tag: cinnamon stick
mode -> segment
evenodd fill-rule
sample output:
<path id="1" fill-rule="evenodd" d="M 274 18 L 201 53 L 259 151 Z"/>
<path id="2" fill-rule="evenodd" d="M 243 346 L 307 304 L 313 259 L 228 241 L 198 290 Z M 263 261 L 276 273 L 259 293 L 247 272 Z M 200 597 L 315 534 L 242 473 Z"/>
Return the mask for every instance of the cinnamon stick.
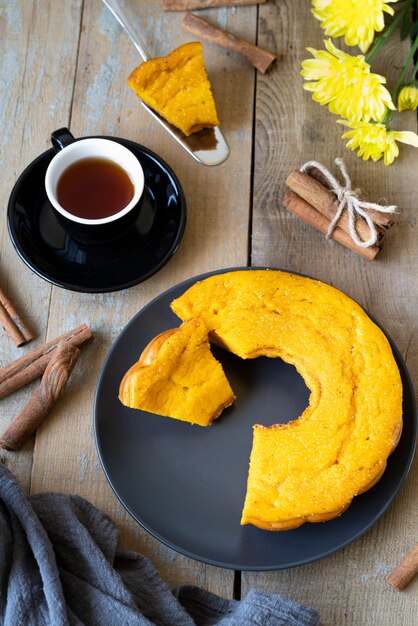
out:
<path id="1" fill-rule="evenodd" d="M 400 591 L 407 585 L 418 572 L 418 543 L 401 563 L 390 574 L 387 578 L 387 582 L 397 590 Z"/>
<path id="2" fill-rule="evenodd" d="M 19 347 L 33 339 L 33 334 L 20 317 L 9 299 L 4 292 L 0 288 L 0 323 L 17 346 Z"/>
<path id="3" fill-rule="evenodd" d="M 0 369 L 0 400 L 32 381 L 41 376 L 45 370 L 55 349 L 60 341 L 70 342 L 76 346 L 80 346 L 92 338 L 92 334 L 89 328 L 84 324 L 44 344 L 8 365 Z"/>
<path id="4" fill-rule="evenodd" d="M 339 202 L 334 193 L 315 178 L 305 173 L 296 170 L 291 172 L 286 181 L 288 187 L 331 221 L 335 215 L 339 204 Z M 381 242 L 384 231 L 393 224 L 393 220 L 389 215 L 373 211 L 370 216 L 375 224 L 378 236 L 377 245 Z M 364 241 L 368 240 L 370 236 L 370 230 L 365 219 L 360 216 L 356 221 L 356 229 L 360 238 Z M 346 232 L 349 233 L 349 219 L 346 211 L 343 212 L 337 225 Z"/>
<path id="5" fill-rule="evenodd" d="M 43 375 L 39 386 L 19 415 L 15 417 L 0 439 L 0 446 L 8 450 L 19 450 L 29 438 L 45 420 L 53 405 L 64 389 L 81 351 L 71 342 L 60 341 L 53 353 Z"/>
<path id="6" fill-rule="evenodd" d="M 283 199 L 283 203 L 286 209 L 293 214 L 322 233 L 327 234 L 330 222 L 330 220 L 317 210 L 310 204 L 293 191 L 288 190 L 285 194 Z M 357 253 L 368 260 L 373 260 L 379 251 L 379 246 L 373 246 L 366 248 L 362 248 L 356 245 L 349 234 L 338 225 L 333 231 L 332 238 L 343 245 Z"/>
<path id="7" fill-rule="evenodd" d="M 394 225 L 393 214 L 389 213 L 380 212 L 373 209 L 369 209 L 368 212 L 374 223 L 378 231 L 381 229 L 382 233 L 389 228 Z M 312 166 L 306 173 L 319 182 L 326 188 L 329 190 L 328 184 L 326 179 L 322 172 L 316 168 Z M 366 196 L 361 190 L 357 190 L 358 195 L 362 200 L 366 200 Z"/>
<path id="8" fill-rule="evenodd" d="M 163 7 L 164 11 L 183 11 L 204 9 L 212 7 L 229 6 L 239 6 L 261 4 L 265 3 L 267 0 L 163 0 Z"/>
<path id="9" fill-rule="evenodd" d="M 276 56 L 268 51 L 253 44 L 238 38 L 226 31 L 214 27 L 204 20 L 188 12 L 184 18 L 182 26 L 185 30 L 212 42 L 239 53 L 252 63 L 253 66 L 264 74 L 275 60 Z"/>

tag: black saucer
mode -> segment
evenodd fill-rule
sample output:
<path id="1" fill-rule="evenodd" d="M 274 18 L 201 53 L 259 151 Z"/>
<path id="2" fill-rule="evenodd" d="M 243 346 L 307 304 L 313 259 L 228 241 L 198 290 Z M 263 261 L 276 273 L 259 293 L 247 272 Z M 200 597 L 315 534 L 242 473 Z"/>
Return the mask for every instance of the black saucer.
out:
<path id="1" fill-rule="evenodd" d="M 184 194 L 179 182 L 171 168 L 158 156 L 146 148 L 132 141 L 110 137 L 106 137 L 127 147 L 136 155 L 142 166 L 145 178 L 145 189 L 136 221 L 124 232 L 107 241 L 84 243 L 64 230 L 47 197 L 44 184 L 46 170 L 55 153 L 52 148 L 43 153 L 26 168 L 17 181 L 12 191 L 8 206 L 8 230 L 16 251 L 29 268 L 42 278 L 58 286 L 75 291 L 98 293 L 109 292 L 127 288 L 144 281 L 158 271 L 176 252 L 184 232 L 186 221 L 186 204 Z"/>

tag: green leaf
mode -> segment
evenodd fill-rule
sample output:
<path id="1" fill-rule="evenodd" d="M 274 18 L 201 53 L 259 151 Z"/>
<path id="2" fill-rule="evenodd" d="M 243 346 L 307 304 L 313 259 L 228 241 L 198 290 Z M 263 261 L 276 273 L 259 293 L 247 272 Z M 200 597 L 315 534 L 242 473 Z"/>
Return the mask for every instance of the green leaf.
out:
<path id="1" fill-rule="evenodd" d="M 407 37 L 411 29 L 411 15 L 410 11 L 406 11 L 403 16 L 403 18 L 401 23 L 400 34 L 401 40 L 405 40 Z"/>
<path id="2" fill-rule="evenodd" d="M 412 26 L 410 33 L 411 39 L 414 40 L 418 34 L 418 21 L 416 21 Z"/>

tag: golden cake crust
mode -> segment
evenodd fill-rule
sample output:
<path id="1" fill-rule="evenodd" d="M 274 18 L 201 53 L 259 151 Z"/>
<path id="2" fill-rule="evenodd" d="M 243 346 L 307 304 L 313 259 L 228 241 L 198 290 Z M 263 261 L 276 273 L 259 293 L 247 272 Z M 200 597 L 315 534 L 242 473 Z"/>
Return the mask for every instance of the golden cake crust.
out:
<path id="1" fill-rule="evenodd" d="M 311 392 L 308 407 L 296 421 L 267 427 L 255 424 L 246 494 L 241 523 L 271 530 L 285 530 L 297 527 L 306 522 L 326 521 L 340 515 L 349 505 L 354 497 L 370 488 L 382 477 L 388 457 L 397 445 L 402 427 L 402 386 L 398 368 L 386 337 L 357 303 L 338 290 L 319 281 L 274 270 L 244 270 L 215 275 L 195 284 L 171 304 L 173 310 L 182 320 L 191 316 L 202 319 L 212 339 L 243 359 L 260 356 L 279 357 L 295 366 Z"/>

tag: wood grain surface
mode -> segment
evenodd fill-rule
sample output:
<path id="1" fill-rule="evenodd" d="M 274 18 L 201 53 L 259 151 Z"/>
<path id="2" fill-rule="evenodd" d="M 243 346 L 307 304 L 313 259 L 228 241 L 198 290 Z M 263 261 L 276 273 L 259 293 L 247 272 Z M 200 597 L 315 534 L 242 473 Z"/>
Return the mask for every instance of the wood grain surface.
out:
<path id="1" fill-rule="evenodd" d="M 268 74 L 262 76 L 237 54 L 203 43 L 203 52 L 223 130 L 232 151 L 226 163 L 209 169 L 196 163 L 150 118 L 126 83 L 127 76 L 140 62 L 136 49 L 100 0 L 0 0 L 0 149 L 2 171 L 0 245 L 0 285 L 36 335 L 30 345 L 17 348 L 3 330 L 0 334 L 0 365 L 4 365 L 46 341 L 86 322 L 95 338 L 84 347 L 66 389 L 42 427 L 19 453 L 0 451 L 0 460 L 6 463 L 28 492 L 59 491 L 80 494 L 111 516 L 120 531 L 121 545 L 147 554 L 170 586 L 190 582 L 227 597 L 244 596 L 252 588 L 285 595 L 319 610 L 323 626 L 388 626 L 416 624 L 418 579 L 399 594 L 386 583 L 386 576 L 417 542 L 418 488 L 416 462 L 396 501 L 376 526 L 348 547 L 315 563 L 279 572 L 244 572 L 240 575 L 183 557 L 152 538 L 129 517 L 109 486 L 99 462 L 93 435 L 93 400 L 99 372 L 111 344 L 133 316 L 154 297 L 176 283 L 205 271 L 248 264 L 272 266 L 309 274 L 345 291 L 373 314 L 394 339 L 404 357 L 415 385 L 418 381 L 418 324 L 417 149 L 401 147 L 401 157 L 389 168 L 380 163 L 366 163 L 344 148 L 341 128 L 327 110 L 314 103 L 302 86 L 299 62 L 309 56 L 305 46 L 321 47 L 324 36 L 304 0 L 271 0 L 259 6 L 223 7 L 198 11 L 212 23 L 277 54 L 277 61 Z M 19 174 L 39 154 L 50 147 L 50 132 L 67 125 L 75 136 L 100 135 L 123 137 L 146 145 L 171 165 L 185 190 L 188 209 L 187 231 L 176 255 L 158 274 L 134 288 L 110 294 L 83 294 L 54 287 L 31 272 L 17 256 L 7 233 L 6 212 L 8 197 Z M 383 250 L 371 264 L 302 223 L 281 207 L 287 174 L 307 160 L 317 159 L 329 167 L 342 155 L 355 185 L 367 191 L 369 199 L 397 204 L 401 208 L 397 223 L 386 236 Z M 162 2 L 121 1 L 151 56 L 161 56 L 193 38 L 181 28 L 184 12 L 163 12 Z M 37 383 L 32 384 L 0 402 L 0 429 L 4 430 L 30 397 Z M 393 40 L 374 67 L 392 79 L 407 45 Z M 402 115 L 402 129 L 418 130 L 415 112 Z"/>

